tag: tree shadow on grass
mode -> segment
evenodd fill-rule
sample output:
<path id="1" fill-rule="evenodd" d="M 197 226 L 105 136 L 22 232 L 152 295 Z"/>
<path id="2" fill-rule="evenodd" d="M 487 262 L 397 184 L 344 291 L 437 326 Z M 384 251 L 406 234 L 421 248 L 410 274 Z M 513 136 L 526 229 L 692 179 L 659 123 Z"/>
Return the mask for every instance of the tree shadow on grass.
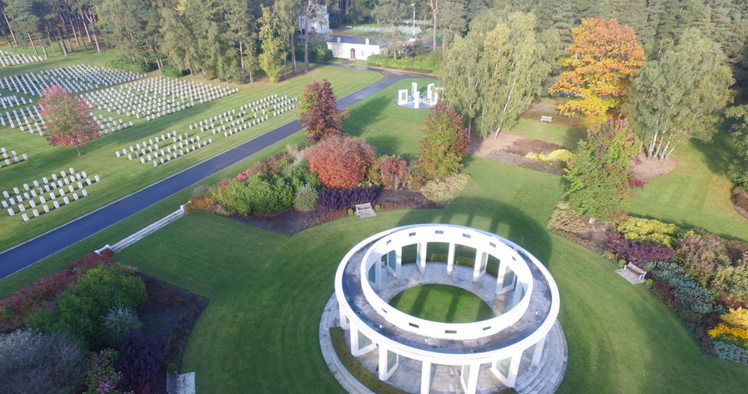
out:
<path id="1" fill-rule="evenodd" d="M 735 149 L 732 143 L 731 136 L 729 132 L 725 130 L 720 130 L 713 138 L 712 142 L 709 143 L 694 139 L 690 141 L 691 145 L 698 151 L 703 154 L 703 161 L 713 173 L 721 175 L 726 175 L 730 164 L 735 156 Z"/>
<path id="2" fill-rule="evenodd" d="M 453 203 L 443 209 L 423 209 L 411 210 L 400 219 L 398 226 L 402 226 L 421 223 L 438 223 L 462 225 L 476 228 L 506 237 L 526 249 L 547 266 L 550 266 L 550 257 L 552 253 L 552 244 L 548 233 L 544 227 L 534 219 L 516 207 L 500 201 L 477 197 L 458 197 Z"/>

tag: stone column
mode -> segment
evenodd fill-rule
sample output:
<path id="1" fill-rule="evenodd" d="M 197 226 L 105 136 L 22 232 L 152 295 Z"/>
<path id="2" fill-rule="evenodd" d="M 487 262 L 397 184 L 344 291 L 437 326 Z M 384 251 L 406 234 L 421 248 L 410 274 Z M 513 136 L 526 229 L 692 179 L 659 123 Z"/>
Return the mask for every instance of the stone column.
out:
<path id="1" fill-rule="evenodd" d="M 426 361 L 422 361 L 422 366 L 421 383 L 420 394 L 427 394 L 430 392 L 431 380 L 431 372 L 432 366 L 431 362 Z"/>
<path id="2" fill-rule="evenodd" d="M 542 356 L 547 335 L 546 333 L 535 345 L 532 361 L 532 365 L 536 367 L 538 367 L 539 364 Z"/>
<path id="3" fill-rule="evenodd" d="M 396 272 L 395 276 L 396 278 L 400 278 L 401 274 L 402 258 L 402 247 L 400 247 L 395 250 L 396 258 Z"/>
<path id="4" fill-rule="evenodd" d="M 499 265 L 497 276 L 496 291 L 497 295 L 503 288 L 503 284 L 507 268 L 507 264 L 504 262 L 500 260 Z"/>
<path id="5" fill-rule="evenodd" d="M 418 267 L 421 273 L 425 273 L 425 270 L 427 258 L 427 244 L 428 243 L 424 242 L 422 243 L 418 243 L 417 246 L 417 261 Z"/>
<path id="6" fill-rule="evenodd" d="M 516 385 L 516 381 L 519 369 L 522 356 L 522 352 L 512 357 L 508 375 L 506 381 L 507 387 L 513 387 Z"/>
<path id="7" fill-rule="evenodd" d="M 449 246 L 448 259 L 447 265 L 448 263 L 447 270 L 448 275 L 451 275 L 454 267 L 455 261 L 455 244 L 450 242 Z"/>
<path id="8" fill-rule="evenodd" d="M 476 251 L 474 267 L 473 278 L 473 282 L 476 282 L 482 275 L 482 268 L 484 260 L 487 258 L 487 254 L 478 248 Z"/>
<path id="9" fill-rule="evenodd" d="M 517 305 L 521 300 L 520 296 L 523 288 L 523 283 L 518 280 L 517 279 L 515 286 L 513 294 L 513 307 Z"/>
<path id="10" fill-rule="evenodd" d="M 477 390 L 477 387 L 480 370 L 480 364 L 472 364 L 463 366 L 462 370 L 462 374 L 468 373 L 467 379 L 465 379 L 464 375 L 460 377 L 463 387 L 465 394 L 475 394 Z"/>

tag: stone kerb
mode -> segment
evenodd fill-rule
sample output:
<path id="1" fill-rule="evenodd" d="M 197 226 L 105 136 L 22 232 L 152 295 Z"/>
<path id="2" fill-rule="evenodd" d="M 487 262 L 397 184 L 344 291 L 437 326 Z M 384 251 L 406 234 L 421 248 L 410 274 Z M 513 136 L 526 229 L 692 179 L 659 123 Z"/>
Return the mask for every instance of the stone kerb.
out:
<path id="1" fill-rule="evenodd" d="M 397 231 L 383 237 L 372 245 L 364 256 L 360 276 L 365 279 L 369 270 L 391 251 L 413 244 L 448 243 L 476 248 L 477 254 L 486 253 L 498 259 L 512 270 L 518 278 L 515 288 L 520 289 L 520 301 L 514 300 L 514 306 L 507 312 L 491 319 L 472 323 L 440 323 L 414 317 L 402 312 L 391 306 L 377 295 L 368 280 L 362 280 L 361 284 L 366 299 L 378 313 L 390 323 L 403 330 L 434 338 L 457 340 L 475 339 L 493 335 L 517 322 L 527 310 L 532 292 L 532 273 L 517 252 L 494 238 L 470 229 L 437 225 L 420 228 Z M 377 274 L 376 283 L 381 283 L 381 274 Z M 484 269 L 478 276 L 486 274 Z M 381 266 L 375 266 L 378 272 Z"/>

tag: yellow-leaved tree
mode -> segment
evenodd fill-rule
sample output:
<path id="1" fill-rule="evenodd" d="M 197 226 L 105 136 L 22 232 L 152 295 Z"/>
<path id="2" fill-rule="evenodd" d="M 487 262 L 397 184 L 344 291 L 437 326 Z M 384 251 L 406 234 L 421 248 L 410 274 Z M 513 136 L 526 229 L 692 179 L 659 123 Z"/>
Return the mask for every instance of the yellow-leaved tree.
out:
<path id="1" fill-rule="evenodd" d="M 559 111 L 568 116 L 575 112 L 580 112 L 586 115 L 602 115 L 609 109 L 620 105 L 622 94 L 628 83 L 628 77 L 635 76 L 637 69 L 644 65 L 644 51 L 637 42 L 634 30 L 627 26 L 620 26 L 616 18 L 606 19 L 598 18 L 584 19 L 579 27 L 572 29 L 573 43 L 567 48 L 565 57 L 562 61 L 567 71 L 563 72 L 549 89 L 550 94 L 564 93 L 575 98 L 559 106 Z"/>

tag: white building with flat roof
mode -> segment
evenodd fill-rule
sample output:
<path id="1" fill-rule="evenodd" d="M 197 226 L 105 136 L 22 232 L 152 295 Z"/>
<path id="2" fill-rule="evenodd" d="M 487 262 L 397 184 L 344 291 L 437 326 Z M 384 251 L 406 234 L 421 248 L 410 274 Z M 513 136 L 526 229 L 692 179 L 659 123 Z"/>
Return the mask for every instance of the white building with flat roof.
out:
<path id="1" fill-rule="evenodd" d="M 327 48 L 333 52 L 333 57 L 338 58 L 354 60 L 366 60 L 371 55 L 379 55 L 384 45 L 380 43 L 380 40 L 372 38 L 344 36 L 335 36 L 332 40 L 327 42 Z"/>

